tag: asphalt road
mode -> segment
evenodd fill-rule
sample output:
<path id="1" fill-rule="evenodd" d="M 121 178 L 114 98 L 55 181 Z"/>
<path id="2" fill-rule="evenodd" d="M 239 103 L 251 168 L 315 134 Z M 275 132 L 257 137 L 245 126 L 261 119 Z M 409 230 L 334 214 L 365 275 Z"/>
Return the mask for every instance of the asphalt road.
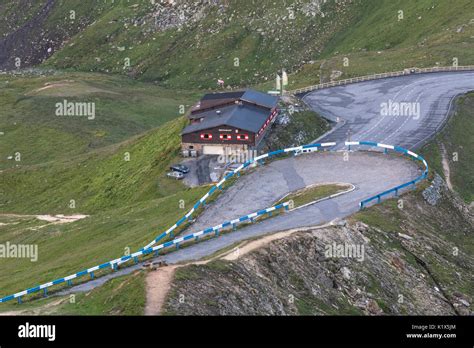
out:
<path id="1" fill-rule="evenodd" d="M 242 177 L 201 214 L 188 232 L 196 232 L 206 227 L 214 226 L 224 221 L 239 217 L 248 213 L 271 206 L 286 193 L 314 184 L 335 183 L 351 183 L 357 188 L 352 192 L 265 220 L 211 240 L 193 245 L 183 250 L 167 254 L 164 258 L 169 264 L 189 260 L 196 260 L 242 240 L 275 232 L 295 228 L 319 225 L 337 218 L 343 218 L 357 211 L 359 202 L 363 199 L 403 183 L 420 175 L 422 170 L 413 162 L 399 157 L 377 153 L 356 152 L 350 153 L 349 160 L 345 161 L 342 152 L 325 152 L 327 153 L 310 154 L 283 160 L 274 161 Z"/>
<path id="2" fill-rule="evenodd" d="M 316 183 L 339 182 L 351 183 L 356 186 L 356 191 L 269 219 L 207 241 L 195 244 L 160 257 L 170 263 L 174 263 L 198 259 L 246 239 L 298 227 L 313 226 L 348 216 L 357 211 L 359 201 L 372 195 L 413 179 L 420 174 L 419 168 L 411 161 L 379 153 L 352 152 L 348 161 L 343 161 L 342 153 L 321 153 L 276 161 L 264 166 L 241 178 L 202 213 L 187 234 L 269 206 L 286 193 Z M 455 73 L 423 74 L 371 81 L 317 91 L 307 94 L 303 99 L 316 111 L 335 122 L 338 117 L 339 122 L 334 131 L 317 141 L 333 141 L 342 142 L 348 139 L 348 131 L 351 130 L 351 141 L 366 140 L 402 146 L 412 150 L 418 148 L 437 131 L 446 119 L 450 103 L 454 96 L 474 89 L 474 73 Z M 398 116 L 381 114 L 381 103 L 396 102 L 420 103 L 420 115 Z M 141 266 L 135 265 L 90 282 L 67 289 L 64 293 L 87 291 L 114 277 L 131 272 Z"/>
<path id="3" fill-rule="evenodd" d="M 252 212 L 270 207 L 287 193 L 298 190 L 313 184 L 336 183 L 349 183 L 356 186 L 356 190 L 334 200 L 341 218 L 345 212 L 350 213 L 358 208 L 358 203 L 363 199 L 403 183 L 422 174 L 413 162 L 398 157 L 388 156 L 378 153 L 356 152 L 350 153 L 346 161 L 343 152 L 320 152 L 274 161 L 259 167 L 247 174 L 242 176 L 217 199 L 213 204 L 209 205 L 192 226 L 191 232 L 196 232 L 211 226 L 246 215 Z M 285 228 L 291 228 L 305 226 L 331 220 L 339 215 L 333 211 L 334 206 L 327 210 L 320 208 L 325 205 L 321 203 L 307 209 L 311 214 L 294 217 L 292 213 L 288 215 L 289 224 L 284 224 Z M 281 228 L 283 222 L 275 218 L 267 221 L 274 229 Z M 349 204 L 342 207 L 342 202 Z"/>
<path id="4" fill-rule="evenodd" d="M 303 100 L 315 111 L 333 121 L 340 120 L 334 131 L 318 140 L 322 142 L 343 142 L 347 140 L 350 133 L 352 141 L 359 141 L 364 140 L 397 145 L 410 149 L 416 149 L 420 147 L 442 126 L 446 119 L 451 100 L 457 95 L 474 89 L 474 72 L 452 72 L 445 73 L 417 74 L 364 82 L 329 88 L 312 92 L 304 96 Z M 395 111 L 389 114 L 383 112 L 383 104 L 389 105 L 390 101 L 398 103 L 419 103 L 419 114 L 415 112 L 409 112 L 397 116 Z"/>
<path id="5" fill-rule="evenodd" d="M 358 210 L 358 203 L 363 199 L 403 183 L 420 175 L 421 171 L 415 162 L 399 157 L 379 153 L 351 152 L 346 162 L 343 152 L 320 152 L 274 161 L 259 167 L 243 176 L 230 187 L 212 204 L 207 206 L 197 220 L 184 234 L 192 233 L 273 205 L 278 200 L 285 194 L 313 184 L 336 183 L 352 183 L 357 189 L 344 195 L 264 220 L 221 236 L 180 249 L 159 257 L 169 264 L 199 259 L 245 239 L 260 236 L 298 227 L 314 226 L 350 215 Z M 60 295 L 76 292 L 88 291 L 117 276 L 128 274 L 140 267 L 138 264 L 62 291 Z"/>

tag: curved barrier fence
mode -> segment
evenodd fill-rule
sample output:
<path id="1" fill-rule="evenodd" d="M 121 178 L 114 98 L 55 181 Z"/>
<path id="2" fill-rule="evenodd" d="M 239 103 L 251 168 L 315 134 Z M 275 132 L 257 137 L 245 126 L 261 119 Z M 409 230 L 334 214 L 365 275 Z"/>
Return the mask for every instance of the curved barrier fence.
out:
<path id="1" fill-rule="evenodd" d="M 249 160 L 244 163 L 227 175 L 218 183 L 211 188 L 193 207 L 190 211 L 166 231 L 162 233 L 158 236 L 151 242 L 142 249 L 142 250 L 150 247 L 166 236 L 169 235 L 181 225 L 188 219 L 190 219 L 195 212 L 199 207 L 201 205 L 205 204 L 206 200 L 217 190 L 221 190 L 224 183 L 236 175 L 239 175 L 241 171 L 245 169 L 254 163 L 257 163 L 267 158 L 281 154 L 294 152 L 293 153 L 302 151 L 305 149 L 323 147 L 330 147 L 336 145 L 333 141 L 328 143 L 323 143 L 311 144 L 297 147 L 289 148 L 278 150 L 261 155 Z"/>
<path id="2" fill-rule="evenodd" d="M 271 215 L 275 210 L 282 209 L 288 210 L 289 202 L 285 202 L 241 217 L 230 221 L 226 221 L 216 226 L 205 229 L 198 232 L 186 235 L 158 245 L 154 245 L 162 238 L 169 235 L 178 227 L 191 217 L 198 207 L 206 201 L 216 190 L 221 189 L 224 183 L 235 175 L 239 175 L 240 171 L 244 170 L 252 164 L 261 163 L 264 159 L 283 154 L 303 154 L 318 150 L 318 148 L 331 147 L 336 145 L 335 141 L 334 142 L 322 143 L 311 144 L 274 151 L 259 156 L 247 161 L 227 175 L 218 183 L 211 188 L 193 207 L 186 215 L 166 231 L 157 236 L 153 241 L 143 248 L 135 253 L 118 258 L 53 281 L 39 285 L 5 297 L 0 298 L 0 302 L 5 302 L 16 298 L 20 303 L 22 296 L 42 291 L 47 295 L 47 289 L 55 285 L 66 283 L 72 286 L 72 280 L 87 275 L 94 279 L 94 272 L 103 269 L 111 269 L 116 270 L 119 264 L 133 260 L 138 263 L 138 257 L 154 253 L 158 255 L 160 250 L 166 249 L 172 247 L 178 248 L 181 243 L 187 242 L 193 240 L 198 241 L 201 236 L 219 235 L 219 231 L 230 228 L 235 229 L 239 224 L 251 222 L 256 218 L 266 215 Z M 417 160 L 422 162 L 425 168 L 422 175 L 413 180 L 364 200 L 359 203 L 360 208 L 362 208 L 372 201 L 376 200 L 380 202 L 381 198 L 391 193 L 397 194 L 401 189 L 414 185 L 428 176 L 428 165 L 424 158 L 406 149 L 400 147 L 372 142 L 359 141 L 361 142 L 345 142 L 345 146 L 366 146 L 383 148 L 385 151 L 392 150 L 399 153 L 407 155 Z"/>
<path id="3" fill-rule="evenodd" d="M 287 92 L 294 95 L 310 92 L 316 90 L 360 82 L 381 79 L 385 78 L 402 76 L 406 75 L 426 73 L 444 72 L 463 71 L 474 71 L 474 65 L 468 66 L 457 66 L 439 67 L 423 68 L 405 69 L 401 71 L 389 72 L 363 76 L 340 80 L 323 83 L 294 90 Z"/>
<path id="4" fill-rule="evenodd" d="M 365 207 L 368 203 L 375 200 L 379 203 L 383 197 L 392 193 L 398 196 L 398 192 L 404 188 L 416 185 L 416 183 L 424 179 L 428 176 L 428 171 L 429 167 L 425 159 L 419 155 L 409 150 L 396 146 L 377 143 L 373 142 L 360 141 L 356 142 L 345 142 L 345 146 L 362 145 L 384 148 L 386 150 L 392 150 L 404 154 L 411 156 L 413 158 L 422 162 L 425 168 L 422 175 L 411 181 L 398 186 L 368 198 L 360 202 L 359 205 L 361 209 Z"/>

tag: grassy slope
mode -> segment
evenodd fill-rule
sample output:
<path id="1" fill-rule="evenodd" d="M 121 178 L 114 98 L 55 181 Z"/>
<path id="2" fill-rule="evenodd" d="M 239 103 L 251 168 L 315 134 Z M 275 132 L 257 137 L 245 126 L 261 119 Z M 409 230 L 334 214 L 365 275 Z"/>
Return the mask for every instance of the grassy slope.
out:
<path id="1" fill-rule="evenodd" d="M 404 209 L 398 209 L 398 200 L 392 199 L 355 214 L 351 219 L 361 221 L 373 227 L 379 228 L 391 235 L 387 242 L 390 247 L 400 249 L 400 242 L 394 242 L 397 233 L 412 235 L 412 231 L 416 232 L 416 241 L 422 244 L 423 238 L 438 238 L 445 243 L 449 243 L 459 249 L 459 256 L 454 254 L 452 247 L 446 247 L 440 242 L 435 243 L 437 246 L 434 253 L 414 249 L 415 254 L 424 260 L 433 273 L 435 278 L 439 280 L 442 286 L 448 288 L 451 295 L 453 291 L 458 290 L 472 297 L 474 293 L 470 279 L 472 275 L 462 255 L 473 255 L 474 249 L 474 241 L 472 233 L 472 223 L 465 219 L 452 201 L 444 198 L 435 206 L 431 206 L 424 201 L 419 191 L 403 195 Z"/>
<path id="2" fill-rule="evenodd" d="M 0 5 L 0 11 L 3 17 L 0 26 L 0 39 L 4 39 L 1 46 L 7 48 L 0 57 L 0 69 L 17 69 L 17 58 L 20 58 L 21 68 L 34 66 L 42 63 L 48 55 L 60 48 L 63 43 L 68 41 L 70 37 L 80 32 L 113 6 L 113 1 L 75 0 L 4 0 Z"/>
<path id="3" fill-rule="evenodd" d="M 271 0 L 243 1 L 229 1 L 224 13 L 219 12 L 218 7 L 212 6 L 206 10 L 206 16 L 197 24 L 191 24 L 180 29 L 170 29 L 163 32 L 155 30 L 149 2 L 137 1 L 131 3 L 117 2 L 111 10 L 96 18 L 96 22 L 79 35 L 74 36 L 70 43 L 48 60 L 47 65 L 55 67 L 130 74 L 145 80 L 152 80 L 168 86 L 183 87 L 193 86 L 206 88 L 215 86 L 216 78 L 224 78 L 230 85 L 247 85 L 273 78 L 275 72 L 282 67 L 292 68 L 311 56 L 311 52 L 318 52 L 334 33 L 341 29 L 344 24 L 348 24 L 352 15 L 347 6 L 329 2 L 322 6 L 327 16 L 305 16 L 301 11 L 302 5 L 296 5 L 293 1 L 286 3 Z M 288 19 L 288 7 L 293 7 L 297 16 L 292 20 Z M 124 68 L 123 63 L 125 58 L 131 58 L 131 68 Z M 240 66 L 234 67 L 234 58 L 239 58 Z M 138 18 L 143 19 L 136 27 L 133 21 Z M 295 37 L 305 38 L 295 41 Z M 126 48 L 120 51 L 117 47 Z"/>
<path id="4" fill-rule="evenodd" d="M 3 259 L 0 269 L 0 282 L 2 286 L 2 295 L 89 267 L 124 254 L 126 246 L 133 251 L 141 247 L 172 224 L 185 213 L 186 209 L 179 209 L 179 201 L 184 199 L 187 210 L 204 194 L 207 188 L 188 189 L 180 182 L 166 178 L 165 173 L 168 166 L 174 160 L 179 148 L 179 132 L 185 122 L 181 117 L 132 141 L 95 151 L 70 159 L 18 169 L 5 170 L 2 174 L 3 185 L 2 212 L 29 213 L 61 213 L 65 214 L 88 213 L 90 217 L 74 223 L 63 225 L 46 224 L 33 218 L 20 218 L 2 217 L 2 222 L 7 224 L 0 227 L 0 243 L 39 244 L 39 262 L 33 264 L 27 259 Z M 68 205 L 70 199 L 76 199 L 76 209 L 71 209 Z M 123 154 L 126 150 L 131 156 L 130 161 L 123 161 Z"/>
<path id="5" fill-rule="evenodd" d="M 95 289 L 87 293 L 76 293 L 73 300 L 70 296 L 51 297 L 32 302 L 27 302 L 20 305 L 15 302 L 10 302 L 2 305 L 0 310 L 12 313 L 24 315 L 133 315 L 143 315 L 145 306 L 145 272 L 136 272 L 131 275 L 124 277 L 118 277 L 107 282 L 102 286 Z"/>
<path id="6" fill-rule="evenodd" d="M 328 81 L 332 70 L 342 71 L 341 79 L 381 72 L 401 70 L 408 67 L 429 67 L 437 65 L 448 66 L 453 65 L 453 58 L 457 57 L 460 65 L 474 65 L 473 51 L 474 47 L 474 24 L 471 20 L 474 9 L 474 3 L 468 0 L 444 1 L 423 0 L 419 1 L 390 1 L 366 0 L 357 15 L 359 19 L 354 24 L 342 31 L 338 32 L 325 48 L 320 57 L 315 57 L 314 64 L 307 64 L 291 78 L 289 89 L 319 83 L 320 79 L 320 68 L 322 63 L 322 81 Z M 398 10 L 404 10 L 404 20 L 398 21 Z M 346 56 L 349 60 L 349 66 L 343 66 L 343 60 Z M 461 26 L 463 31 L 457 32 Z"/>
<path id="7" fill-rule="evenodd" d="M 21 77 L 0 76 L 0 129 L 5 134 L 1 136 L 2 147 L 0 151 L 0 170 L 18 165 L 22 166 L 41 163 L 60 158 L 66 158 L 111 144 L 117 143 L 151 128 L 157 127 L 178 116 L 180 105 L 189 106 L 196 97 L 194 93 L 171 91 L 152 85 L 138 82 L 129 79 L 98 74 L 70 73 L 62 73 L 58 75 Z M 56 103 L 61 103 L 65 100 L 72 102 L 95 102 L 95 120 L 77 116 L 56 116 Z M 17 152 L 21 153 L 21 163 L 6 158 Z"/>
<path id="8" fill-rule="evenodd" d="M 183 88 L 215 88 L 217 78 L 224 78 L 230 86 L 268 83 L 265 87 L 271 87 L 276 72 L 283 67 L 292 73 L 290 88 L 319 82 L 319 70 L 322 62 L 323 79 L 327 80 L 332 70 L 343 71 L 341 78 L 415 66 L 451 65 L 453 57 L 457 57 L 461 65 L 474 64 L 472 53 L 474 26 L 471 22 L 474 5 L 470 0 L 445 1 L 441 0 L 396 1 L 382 0 L 359 0 L 340 2 L 329 1 L 322 5 L 323 18 L 304 1 L 276 2 L 272 0 L 246 1 L 229 0 L 221 9 L 215 6 L 206 7 L 203 18 L 195 23 L 189 20 L 185 26 L 162 31 L 155 27 L 153 13 L 159 6 L 143 0 L 104 2 L 78 0 L 58 1 L 42 26 L 46 31 L 63 36 L 64 27 L 71 38 L 47 60 L 46 66 L 76 70 L 120 73 L 168 86 Z M 20 23 L 30 17 L 34 9 L 30 6 L 25 8 L 25 17 L 15 20 Z M 12 13 L 19 5 L 10 1 L 3 5 Z M 0 31 L 11 32 L 16 26 L 10 22 Z M 76 21 L 69 20 L 70 10 L 76 11 Z M 398 21 L 398 10 L 404 11 L 404 20 Z M 349 67 L 342 66 L 344 56 L 349 58 Z M 131 67 L 124 67 L 124 58 L 130 58 Z M 290 20 L 288 8 L 294 10 L 295 18 Z M 234 66 L 234 58 L 240 59 L 240 66 Z M 195 6 L 193 1 L 186 1 L 188 6 Z M 315 64 L 304 64 L 312 60 Z M 77 33 L 77 27 L 84 29 Z"/>
<path id="9" fill-rule="evenodd" d="M 436 137 L 436 141 L 429 144 L 422 149 L 422 152 L 434 170 L 441 175 L 444 176 L 442 164 L 442 150 L 439 144 L 444 144 L 446 151 L 446 157 L 448 161 L 450 169 L 450 178 L 454 188 L 462 196 L 466 203 L 470 203 L 474 201 L 474 118 L 474 93 L 469 93 L 464 96 L 458 98 L 455 107 L 455 113 L 441 133 Z M 456 153 L 458 161 L 454 161 Z"/>
<path id="10" fill-rule="evenodd" d="M 120 208 L 99 212 L 83 220 L 65 225 L 46 224 L 33 218 L 23 218 L 1 217 L 0 221 L 6 224 L 1 227 L 0 234 L 0 243 L 4 244 L 8 241 L 17 244 L 38 244 L 38 262 L 32 262 L 28 259 L 7 258 L 2 261 L 0 272 L 1 296 L 6 295 L 13 292 L 77 272 L 123 255 L 128 251 L 133 252 L 142 247 L 178 220 L 187 211 L 179 208 L 179 201 L 183 199 L 188 210 L 205 192 L 204 188 L 188 190 L 160 199 L 151 200 L 135 204 L 125 204 Z"/>
<path id="11" fill-rule="evenodd" d="M 58 309 L 58 313 L 68 315 L 143 315 L 145 307 L 145 298 L 146 294 L 145 287 L 145 272 L 138 272 L 131 275 L 131 276 L 115 278 L 89 293 L 77 295 L 75 303 L 67 302 Z"/>
<path id="12" fill-rule="evenodd" d="M 350 188 L 350 185 L 329 184 L 327 185 L 318 185 L 308 188 L 303 189 L 292 194 L 284 198 L 283 201 L 293 200 L 295 208 L 303 205 L 320 199 L 346 190 Z"/>
<path id="13" fill-rule="evenodd" d="M 180 142 L 179 133 L 186 121 L 180 118 L 145 134 L 134 140 L 90 152 L 83 155 L 43 164 L 5 170 L 2 174 L 4 184 L 1 205 L 1 212 L 30 213 L 71 213 L 75 211 L 83 213 L 93 213 L 97 211 L 123 206 L 125 204 L 148 199 L 164 197 L 184 189 L 182 184 L 164 177 L 169 165 L 177 156 Z M 71 199 L 76 201 L 76 210 L 68 208 Z M 130 153 L 130 160 L 126 161 L 126 153 Z"/>
<path id="14" fill-rule="evenodd" d="M 321 7 L 326 17 L 304 15 L 305 2 L 290 1 L 286 3 L 267 1 L 253 2 L 230 1 L 223 14 L 214 7 L 209 8 L 204 19 L 195 24 L 162 32 L 155 30 L 150 15 L 151 7 L 139 1 L 137 7 L 121 2 L 99 16 L 96 23 L 72 39 L 71 43 L 48 60 L 47 65 L 63 68 L 124 73 L 168 86 L 182 87 L 214 87 L 217 78 L 223 78 L 231 85 L 247 85 L 272 81 L 276 71 L 284 67 L 294 74 L 289 88 L 319 82 L 319 65 L 323 62 L 323 73 L 326 80 L 333 69 L 344 71 L 341 78 L 414 66 L 452 65 L 452 57 L 457 57 L 461 65 L 474 64 L 472 56 L 469 52 L 474 43 L 472 38 L 474 27 L 470 22 L 474 4 L 468 0 L 445 1 L 423 0 L 414 2 L 365 0 L 342 3 L 328 2 Z M 127 57 L 131 59 L 132 67 L 124 70 L 123 60 Z M 342 67 L 342 57 L 348 57 L 350 61 L 349 67 Z M 289 20 L 287 8 L 293 8 L 295 19 Z M 404 20 L 398 21 L 398 10 L 404 10 Z M 234 67 L 234 58 L 240 58 L 240 67 Z M 138 18 L 145 20 L 135 27 L 133 21 Z M 465 25 L 460 33 L 456 31 L 461 25 Z M 314 64 L 303 64 L 312 59 Z M 120 52 L 116 47 L 126 47 Z"/>

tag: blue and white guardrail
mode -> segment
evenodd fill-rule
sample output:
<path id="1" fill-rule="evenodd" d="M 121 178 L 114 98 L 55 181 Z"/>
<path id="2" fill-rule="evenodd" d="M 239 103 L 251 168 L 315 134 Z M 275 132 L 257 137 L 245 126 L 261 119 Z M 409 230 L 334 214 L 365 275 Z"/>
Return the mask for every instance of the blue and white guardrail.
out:
<path id="1" fill-rule="evenodd" d="M 266 209 L 260 210 L 233 220 L 224 222 L 218 225 L 202 230 L 198 232 L 186 235 L 158 245 L 154 245 L 164 237 L 170 235 L 181 225 L 195 213 L 199 206 L 205 204 L 206 201 L 216 190 L 221 189 L 224 183 L 235 175 L 240 175 L 240 171 L 248 167 L 253 163 L 259 163 L 263 160 L 277 155 L 290 153 L 299 154 L 304 154 L 316 150 L 321 147 L 331 147 L 337 144 L 334 142 L 311 144 L 278 150 L 261 155 L 247 161 L 227 175 L 218 183 L 211 188 L 193 207 L 188 213 L 167 230 L 159 235 L 150 243 L 140 250 L 130 255 L 124 256 L 58 279 L 39 285 L 5 297 L 0 298 L 0 303 L 6 302 L 13 299 L 17 299 L 21 304 L 21 297 L 30 294 L 43 290 L 44 294 L 47 295 L 47 289 L 56 285 L 66 283 L 72 286 L 72 280 L 87 275 L 94 279 L 94 272 L 103 269 L 111 269 L 116 270 L 118 265 L 133 260 L 138 263 L 138 257 L 153 253 L 158 254 L 160 250 L 168 248 L 173 246 L 179 248 L 180 243 L 192 240 L 197 240 L 202 236 L 213 234 L 218 235 L 220 230 L 228 228 L 236 228 L 237 225 L 246 222 L 253 222 L 255 218 L 267 214 L 271 215 L 273 211 L 283 208 L 288 211 L 289 202 L 285 202 Z M 424 164 L 425 168 L 422 175 L 411 181 L 361 201 L 358 205 L 362 208 L 368 203 L 374 200 L 380 201 L 382 197 L 393 192 L 396 194 L 403 188 L 413 185 L 427 177 L 428 173 L 428 165 L 424 158 L 410 151 L 400 147 L 372 142 L 361 141 L 357 142 L 345 142 L 345 146 L 367 146 L 383 148 L 386 151 L 391 150 L 408 155 Z"/>
<path id="2" fill-rule="evenodd" d="M 212 233 L 218 235 L 220 230 L 230 227 L 234 229 L 240 224 L 248 221 L 252 222 L 256 218 L 266 214 L 270 215 L 275 211 L 282 208 L 288 211 L 289 202 L 285 202 L 266 209 L 261 210 L 230 221 L 226 221 L 221 224 L 206 229 L 201 231 L 180 237 L 156 246 L 140 250 L 130 255 L 127 255 L 101 264 L 53 281 L 39 285 L 0 299 L 0 302 L 5 302 L 17 298 L 21 303 L 21 296 L 34 293 L 43 290 L 46 296 L 48 287 L 68 282 L 68 285 L 72 285 L 72 280 L 87 274 L 89 274 L 91 278 L 94 278 L 94 272 L 102 269 L 109 268 L 116 270 L 118 264 L 132 260 L 138 263 L 138 257 L 141 256 L 150 254 L 154 252 L 156 256 L 159 254 L 159 250 L 174 246 L 178 249 L 180 243 L 188 241 L 192 239 L 197 240 L 202 236 L 208 235 Z"/>
<path id="3" fill-rule="evenodd" d="M 235 175 L 240 175 L 240 171 L 241 171 L 254 163 L 258 163 L 267 158 L 277 155 L 291 152 L 296 153 L 301 152 L 305 149 L 321 147 L 331 147 L 337 144 L 334 141 L 329 143 L 322 143 L 312 144 L 278 150 L 261 155 L 247 161 L 228 174 L 219 182 L 210 189 L 193 207 L 190 211 L 167 230 L 156 237 L 153 241 L 146 245 L 143 249 L 149 248 L 160 240 L 168 235 L 172 235 L 173 231 L 175 230 L 187 220 L 191 218 L 200 205 L 204 205 L 207 199 L 217 190 L 222 188 L 223 184 Z"/>
<path id="4" fill-rule="evenodd" d="M 372 142 L 362 141 L 356 142 L 345 142 L 345 146 L 363 145 L 382 148 L 386 151 L 391 150 L 404 154 L 411 156 L 413 158 L 422 162 L 425 168 L 422 174 L 418 177 L 413 180 L 368 198 L 364 200 L 359 203 L 359 206 L 362 210 L 369 202 L 376 200 L 380 204 L 381 198 L 394 192 L 396 196 L 400 190 L 409 186 L 414 186 L 418 182 L 424 179 L 428 176 L 428 171 L 429 169 L 428 164 L 425 159 L 421 156 L 411 151 L 401 147 Z"/>

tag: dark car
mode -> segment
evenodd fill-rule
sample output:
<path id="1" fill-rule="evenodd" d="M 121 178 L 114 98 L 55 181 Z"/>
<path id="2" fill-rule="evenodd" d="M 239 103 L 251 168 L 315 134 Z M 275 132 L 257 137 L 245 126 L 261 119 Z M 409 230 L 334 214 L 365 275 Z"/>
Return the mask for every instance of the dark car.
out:
<path id="1" fill-rule="evenodd" d="M 189 168 L 186 166 L 182 164 L 175 164 L 170 167 L 171 170 L 183 173 L 183 174 L 187 174 L 189 172 Z"/>

